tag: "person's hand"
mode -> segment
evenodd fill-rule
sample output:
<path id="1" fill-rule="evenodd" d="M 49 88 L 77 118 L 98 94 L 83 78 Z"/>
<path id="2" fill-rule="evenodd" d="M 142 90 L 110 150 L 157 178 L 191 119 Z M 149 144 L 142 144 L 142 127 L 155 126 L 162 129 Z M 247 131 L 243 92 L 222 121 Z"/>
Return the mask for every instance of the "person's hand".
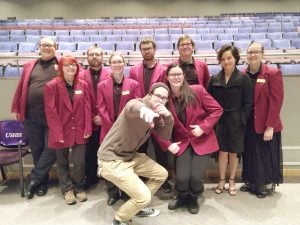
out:
<path id="1" fill-rule="evenodd" d="M 180 149 L 179 145 L 181 144 L 181 140 L 180 142 L 176 142 L 171 144 L 168 148 L 168 149 L 171 153 L 176 154 L 178 153 Z"/>
<path id="2" fill-rule="evenodd" d="M 96 115 L 93 119 L 93 123 L 99 126 L 102 125 L 102 121 L 100 116 L 98 115 Z"/>
<path id="3" fill-rule="evenodd" d="M 88 134 L 84 134 L 84 139 L 86 139 L 90 137 L 92 135 Z"/>
<path id="4" fill-rule="evenodd" d="M 200 137 L 204 132 L 200 127 L 199 125 L 190 125 L 191 129 L 192 127 L 191 133 L 196 137 Z"/>
<path id="5" fill-rule="evenodd" d="M 266 141 L 271 141 L 273 138 L 274 128 L 272 127 L 267 127 L 265 131 L 264 130 L 263 140 Z"/>
<path id="6" fill-rule="evenodd" d="M 167 117 L 171 115 L 170 111 L 167 109 L 165 105 L 161 104 L 162 105 L 157 106 L 155 110 L 155 112 L 162 116 Z"/>
<path id="7" fill-rule="evenodd" d="M 11 113 L 13 117 L 15 120 L 19 120 L 20 116 L 20 114 L 15 112 Z"/>
<path id="8" fill-rule="evenodd" d="M 151 124 L 153 123 L 153 119 L 156 117 L 159 117 L 159 114 L 154 112 L 154 111 L 144 106 L 143 105 L 140 109 L 140 118 L 144 120 L 146 122 Z"/>

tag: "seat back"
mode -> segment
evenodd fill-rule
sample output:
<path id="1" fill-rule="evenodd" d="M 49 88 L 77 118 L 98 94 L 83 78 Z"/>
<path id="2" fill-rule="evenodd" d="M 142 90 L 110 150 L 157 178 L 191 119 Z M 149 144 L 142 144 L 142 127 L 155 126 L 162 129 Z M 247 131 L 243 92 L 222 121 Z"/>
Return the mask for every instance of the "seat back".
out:
<path id="1" fill-rule="evenodd" d="M 13 120 L 6 120 L 4 121 L 0 121 L 0 144 L 5 147 L 17 147 L 19 142 L 22 141 L 22 145 L 26 146 L 28 142 L 27 141 L 25 137 L 24 130 L 24 126 L 22 122 L 21 121 Z"/>

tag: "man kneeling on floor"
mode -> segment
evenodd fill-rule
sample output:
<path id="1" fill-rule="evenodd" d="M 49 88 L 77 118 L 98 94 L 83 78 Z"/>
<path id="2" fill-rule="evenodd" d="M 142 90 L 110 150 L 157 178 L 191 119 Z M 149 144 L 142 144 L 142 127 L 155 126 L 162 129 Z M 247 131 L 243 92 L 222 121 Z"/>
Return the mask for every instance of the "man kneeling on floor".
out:
<path id="1" fill-rule="evenodd" d="M 131 198 L 123 204 L 116 213 L 112 225 L 128 225 L 128 222 L 135 216 L 143 217 L 159 215 L 159 210 L 148 208 L 144 208 L 151 202 L 151 197 L 160 187 L 164 183 L 168 176 L 168 172 L 164 168 L 144 154 L 137 152 L 139 148 L 149 137 L 153 131 L 164 139 L 170 139 L 174 122 L 171 114 L 165 106 L 170 92 L 168 87 L 163 83 L 155 83 L 152 86 L 148 95 L 141 99 L 134 99 L 128 102 L 103 141 L 98 151 L 99 175 L 110 181 L 126 193 Z M 141 180 L 139 175 L 148 179 L 146 183 Z"/>

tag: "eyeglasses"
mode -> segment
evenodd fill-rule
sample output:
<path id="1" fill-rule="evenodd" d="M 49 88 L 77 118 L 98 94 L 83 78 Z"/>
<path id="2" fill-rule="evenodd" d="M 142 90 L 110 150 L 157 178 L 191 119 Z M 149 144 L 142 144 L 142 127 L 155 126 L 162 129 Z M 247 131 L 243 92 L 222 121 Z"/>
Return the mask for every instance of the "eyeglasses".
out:
<path id="1" fill-rule="evenodd" d="M 63 64 L 64 67 L 77 67 L 77 64 L 73 63 L 74 64 Z"/>
<path id="2" fill-rule="evenodd" d="M 125 63 L 122 61 L 113 61 L 109 64 L 116 66 L 114 65 L 122 65 Z"/>
<path id="3" fill-rule="evenodd" d="M 168 74 L 168 76 L 173 78 L 178 77 L 180 77 L 184 74 L 182 73 L 171 73 L 173 74 Z"/>
<path id="4" fill-rule="evenodd" d="M 187 46 L 186 47 L 192 46 L 192 43 L 190 42 L 188 43 L 182 43 L 178 46 L 183 47 Z"/>
<path id="5" fill-rule="evenodd" d="M 39 46 L 42 48 L 51 48 L 55 46 L 51 44 L 50 44 L 40 44 Z"/>
<path id="6" fill-rule="evenodd" d="M 147 47 L 149 48 L 141 48 L 141 51 L 145 52 L 149 51 L 152 51 L 154 49 L 151 47 Z"/>
<path id="7" fill-rule="evenodd" d="M 262 51 L 248 51 L 247 54 L 250 55 L 254 54 L 255 55 L 260 55 L 258 54 L 262 53 Z"/>
<path id="8" fill-rule="evenodd" d="M 169 97 L 163 96 L 159 94 L 152 93 L 152 95 L 156 97 L 158 99 L 164 102 L 165 102 L 169 99 L 167 98 Z"/>

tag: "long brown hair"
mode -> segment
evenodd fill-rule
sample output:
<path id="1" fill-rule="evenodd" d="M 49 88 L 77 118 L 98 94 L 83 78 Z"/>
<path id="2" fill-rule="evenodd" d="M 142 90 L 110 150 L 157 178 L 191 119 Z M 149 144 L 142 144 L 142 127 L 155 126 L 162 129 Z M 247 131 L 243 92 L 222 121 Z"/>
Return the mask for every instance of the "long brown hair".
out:
<path id="1" fill-rule="evenodd" d="M 196 94 L 192 88 L 189 85 L 185 78 L 184 79 L 181 88 L 180 92 L 181 92 L 179 99 L 183 104 L 182 105 L 182 111 L 186 106 L 191 105 L 196 106 L 199 100 Z M 178 64 L 170 64 L 167 69 L 166 72 L 166 76 L 169 76 L 169 73 L 172 68 L 179 67 L 183 71 L 181 66 Z M 168 80 L 167 84 L 171 90 L 170 84 Z M 172 96 L 172 93 L 171 94 Z"/>

